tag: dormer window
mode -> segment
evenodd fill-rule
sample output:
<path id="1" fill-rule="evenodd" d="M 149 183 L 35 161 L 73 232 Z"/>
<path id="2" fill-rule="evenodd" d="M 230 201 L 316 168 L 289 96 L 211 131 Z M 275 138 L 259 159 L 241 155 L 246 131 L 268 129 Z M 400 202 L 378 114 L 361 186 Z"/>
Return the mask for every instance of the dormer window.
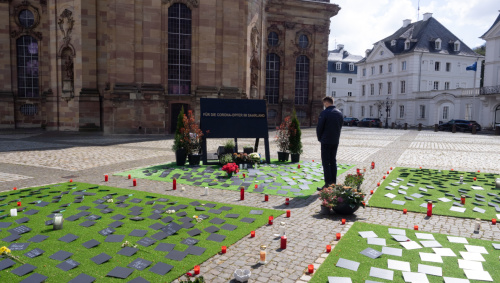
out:
<path id="1" fill-rule="evenodd" d="M 336 70 L 341 70 L 342 63 L 338 62 L 336 64 Z"/>
<path id="2" fill-rule="evenodd" d="M 395 46 L 396 44 L 396 40 L 392 40 L 391 42 L 391 46 Z"/>
<path id="3" fill-rule="evenodd" d="M 456 52 L 460 51 L 460 40 L 459 42 L 458 40 L 454 42 L 454 51 Z"/>
<path id="4" fill-rule="evenodd" d="M 354 71 L 354 65 L 355 64 L 351 63 L 349 65 L 349 71 Z"/>
<path id="5" fill-rule="evenodd" d="M 441 39 L 436 39 L 435 42 L 435 49 L 437 50 L 441 50 L 441 41 L 442 43 Z"/>
<path id="6" fill-rule="evenodd" d="M 410 40 L 406 40 L 405 43 L 405 50 L 409 50 L 410 48 L 410 42 L 411 44 Z"/>

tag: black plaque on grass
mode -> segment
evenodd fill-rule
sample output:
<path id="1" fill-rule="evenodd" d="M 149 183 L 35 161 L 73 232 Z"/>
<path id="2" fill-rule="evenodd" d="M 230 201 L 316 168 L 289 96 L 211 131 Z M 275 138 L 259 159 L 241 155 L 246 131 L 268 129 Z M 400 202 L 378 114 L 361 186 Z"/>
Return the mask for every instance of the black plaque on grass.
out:
<path id="1" fill-rule="evenodd" d="M 165 258 L 177 261 L 182 261 L 188 254 L 187 252 L 183 251 L 183 252 L 175 250 L 172 250 L 172 251 L 168 253 L 165 257 Z"/>
<path id="2" fill-rule="evenodd" d="M 169 236 L 174 234 L 178 232 L 178 231 L 182 229 L 182 226 L 174 222 L 170 223 L 164 227 L 160 229 Z"/>
<path id="3" fill-rule="evenodd" d="M 55 260 L 62 261 L 66 260 L 68 258 L 73 255 L 72 253 L 65 251 L 59 250 L 61 251 L 59 251 L 55 253 L 48 257 Z"/>
<path id="4" fill-rule="evenodd" d="M 182 244 L 188 245 L 188 246 L 197 244 L 199 241 L 199 240 L 191 238 L 187 238 L 180 242 Z"/>
<path id="5" fill-rule="evenodd" d="M 226 236 L 224 235 L 214 234 L 210 234 L 210 236 L 206 239 L 209 241 L 221 242 L 225 240 Z"/>
<path id="6" fill-rule="evenodd" d="M 127 247 L 122 248 L 119 252 L 116 253 L 118 254 L 130 257 L 131 256 L 135 254 L 138 250 L 137 248 Z"/>
<path id="7" fill-rule="evenodd" d="M 81 273 L 76 277 L 74 278 L 70 281 L 67 283 L 92 283 L 97 279 L 93 277 L 83 273 Z"/>
<path id="8" fill-rule="evenodd" d="M 123 235 L 108 235 L 105 240 L 105 242 L 110 242 L 114 243 L 123 242 L 125 236 Z"/>
<path id="9" fill-rule="evenodd" d="M 0 271 L 8 268 L 16 264 L 17 263 L 12 260 L 8 258 L 7 258 L 1 261 L 0 262 Z"/>
<path id="10" fill-rule="evenodd" d="M 29 247 L 30 243 L 14 243 L 10 245 L 9 246 L 8 248 L 12 251 L 18 251 L 27 249 Z"/>
<path id="11" fill-rule="evenodd" d="M 97 246 L 100 245 L 100 242 L 94 239 L 93 239 L 91 240 L 90 240 L 82 244 L 85 248 L 89 249 Z"/>
<path id="12" fill-rule="evenodd" d="M 29 273 L 30 273 L 37 268 L 37 267 L 30 264 L 25 264 L 11 271 L 11 273 L 15 274 L 19 276 L 23 276 Z"/>
<path id="13" fill-rule="evenodd" d="M 162 276 L 169 272 L 173 267 L 172 265 L 166 264 L 162 262 L 158 262 L 158 263 L 149 269 L 149 271 Z"/>
<path id="14" fill-rule="evenodd" d="M 165 243 L 160 243 L 156 246 L 155 251 L 169 252 L 171 251 L 175 248 L 175 244 Z"/>
<path id="15" fill-rule="evenodd" d="M 116 230 L 112 228 L 108 227 L 109 228 L 106 228 L 98 232 L 99 234 L 103 236 L 107 236 L 113 234 Z"/>
<path id="16" fill-rule="evenodd" d="M 140 230 L 136 229 L 132 231 L 129 235 L 129 236 L 140 237 L 144 237 L 147 233 L 149 231 L 145 230 Z"/>
<path id="17" fill-rule="evenodd" d="M 75 268 L 81 264 L 71 259 L 65 260 L 67 261 L 62 262 L 56 266 L 58 268 L 64 271 L 68 271 L 74 268 Z"/>
<path id="18" fill-rule="evenodd" d="M 142 239 L 138 241 L 137 240 L 137 244 L 141 245 L 145 247 L 148 247 L 154 244 L 155 242 L 156 244 L 156 240 L 152 239 L 148 237 L 146 237 Z"/>
<path id="19" fill-rule="evenodd" d="M 209 223 L 213 224 L 218 225 L 225 223 L 226 221 L 222 219 L 218 218 L 214 218 L 210 220 Z"/>
<path id="20" fill-rule="evenodd" d="M 194 246 L 190 246 L 184 251 L 187 252 L 189 254 L 199 256 L 203 254 L 206 250 L 206 248 Z"/>
<path id="21" fill-rule="evenodd" d="M 99 265 L 108 261 L 112 258 L 111 256 L 105 253 L 102 253 L 90 259 L 92 260 L 92 261 L 98 265 Z"/>
<path id="22" fill-rule="evenodd" d="M 126 268 L 122 267 L 115 267 L 114 269 L 109 272 L 106 276 L 111 277 L 123 279 L 126 279 L 133 271 L 133 269 Z"/>
<path id="23" fill-rule="evenodd" d="M 22 225 L 15 228 L 8 230 L 11 234 L 19 234 L 19 235 L 30 232 L 32 229 L 24 225 Z"/>
<path id="24" fill-rule="evenodd" d="M 123 225 L 124 223 L 120 221 L 116 221 L 112 223 L 107 226 L 114 228 L 117 228 Z"/>
<path id="25" fill-rule="evenodd" d="M 252 223 L 257 219 L 251 218 L 244 218 L 240 220 L 241 222 L 248 223 Z"/>
<path id="26" fill-rule="evenodd" d="M 195 229 L 191 230 L 187 232 L 189 236 L 193 237 L 194 236 L 198 235 L 202 233 L 202 231 L 198 229 Z"/>
<path id="27" fill-rule="evenodd" d="M 151 265 L 152 262 L 141 258 L 138 258 L 136 259 L 130 263 L 127 267 L 133 268 L 140 271 L 145 269 L 146 268 Z"/>
<path id="28" fill-rule="evenodd" d="M 44 252 L 45 254 L 45 251 L 38 248 L 36 248 L 24 254 L 25 256 L 30 258 L 34 258 L 43 254 Z"/>
<path id="29" fill-rule="evenodd" d="M 50 236 L 42 235 L 37 235 L 35 236 L 34 236 L 28 240 L 29 242 L 38 243 L 42 242 L 48 238 Z"/>

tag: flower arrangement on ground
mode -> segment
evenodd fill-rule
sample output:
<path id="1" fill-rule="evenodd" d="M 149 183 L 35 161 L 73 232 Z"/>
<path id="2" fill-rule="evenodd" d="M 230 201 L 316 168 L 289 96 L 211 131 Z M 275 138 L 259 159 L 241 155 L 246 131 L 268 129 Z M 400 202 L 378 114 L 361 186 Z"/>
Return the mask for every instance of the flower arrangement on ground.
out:
<path id="1" fill-rule="evenodd" d="M 291 120 L 290 116 L 287 116 L 280 125 L 280 126 L 276 128 L 277 132 L 276 133 L 275 142 L 276 142 L 280 152 L 287 152 L 289 151 L 290 141 L 290 130 Z"/>
<path id="2" fill-rule="evenodd" d="M 228 175 L 228 177 L 231 177 L 233 173 L 238 173 L 239 171 L 239 166 L 235 163 L 228 163 L 222 167 L 222 170 L 226 172 Z"/>
<path id="3" fill-rule="evenodd" d="M 0 248 L 0 258 L 2 258 L 6 257 L 19 262 L 24 263 L 18 256 L 14 256 L 11 252 L 11 251 L 8 247 L 4 246 Z"/>
<path id="4" fill-rule="evenodd" d="M 364 180 L 364 176 L 362 173 L 358 173 L 356 174 L 348 174 L 346 178 L 345 177 L 344 185 L 348 187 L 358 188 L 359 189 Z"/>
<path id="5" fill-rule="evenodd" d="M 253 163 L 254 163 L 255 166 L 260 163 L 261 159 L 261 155 L 258 153 L 250 153 L 252 154 L 248 155 L 248 159 Z"/>
<path id="6" fill-rule="evenodd" d="M 328 208 L 347 207 L 351 209 L 356 209 L 360 206 L 365 207 L 364 199 L 365 195 L 356 188 L 351 187 L 339 184 L 340 185 L 332 185 L 322 190 L 320 194 L 321 205 Z"/>
<path id="7" fill-rule="evenodd" d="M 180 129 L 182 135 L 184 144 L 187 150 L 187 153 L 192 155 L 199 154 L 201 150 L 201 145 L 203 133 L 199 127 L 198 123 L 196 123 L 192 110 L 188 110 L 188 116 L 184 115 L 183 121 L 184 127 Z"/>
<path id="8" fill-rule="evenodd" d="M 249 162 L 250 161 L 249 156 L 247 153 L 233 153 L 232 157 L 234 162 L 242 164 L 241 163 Z"/>

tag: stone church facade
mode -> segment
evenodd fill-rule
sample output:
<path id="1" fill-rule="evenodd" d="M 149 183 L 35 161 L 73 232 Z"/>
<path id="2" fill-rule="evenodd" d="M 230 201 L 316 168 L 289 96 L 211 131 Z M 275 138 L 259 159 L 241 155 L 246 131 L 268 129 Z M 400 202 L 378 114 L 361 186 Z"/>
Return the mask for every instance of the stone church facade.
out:
<path id="1" fill-rule="evenodd" d="M 295 0 L 0 0 L 0 128 L 31 128 L 42 127 L 49 130 L 70 131 L 102 130 L 106 133 L 142 133 L 157 134 L 172 133 L 175 129 L 176 117 L 181 108 L 190 109 L 198 116 L 200 98 L 266 99 L 268 103 L 268 118 L 270 126 L 276 125 L 295 108 L 304 127 L 314 125 L 322 108 L 321 99 L 325 94 L 329 27 L 331 18 L 341 9 L 327 0 L 306 1 Z"/>

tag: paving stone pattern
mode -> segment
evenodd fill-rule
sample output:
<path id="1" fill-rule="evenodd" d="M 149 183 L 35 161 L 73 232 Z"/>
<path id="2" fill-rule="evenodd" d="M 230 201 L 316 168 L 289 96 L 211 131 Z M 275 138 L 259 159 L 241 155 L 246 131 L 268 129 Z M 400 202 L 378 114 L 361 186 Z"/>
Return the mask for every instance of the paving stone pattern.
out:
<path id="1" fill-rule="evenodd" d="M 210 282 L 229 282 L 233 277 L 232 273 L 237 269 L 250 269 L 252 273 L 251 282 L 306 282 L 311 278 L 306 272 L 308 264 L 320 265 L 328 255 L 324 253 L 327 244 L 335 245 L 335 233 L 346 233 L 354 220 L 396 227 L 411 228 L 416 224 L 423 231 L 491 240 L 500 238 L 499 228 L 483 221 L 479 235 L 473 233 L 473 220 L 434 215 L 427 220 L 424 214 L 410 213 L 404 215 L 399 211 L 375 208 L 360 209 L 353 215 L 348 217 L 319 215 L 320 205 L 317 194 L 305 199 L 291 199 L 289 206 L 285 206 L 285 197 L 271 196 L 268 203 L 261 194 L 245 194 L 245 201 L 239 201 L 239 192 L 211 189 L 206 196 L 204 188 L 187 186 L 185 191 L 172 191 L 171 184 L 140 179 L 134 189 L 171 195 L 176 195 L 205 200 L 267 208 L 291 210 L 291 218 L 281 217 L 275 220 L 276 225 L 282 221 L 287 223 L 288 246 L 286 250 L 279 251 L 278 225 L 265 226 L 257 230 L 255 238 L 246 237 L 229 248 L 226 255 L 216 255 L 201 265 L 201 274 Z M 0 184 L 2 190 L 56 183 L 72 178 L 76 181 L 104 184 L 103 174 L 110 174 L 108 185 L 133 189 L 132 182 L 126 178 L 110 176 L 114 173 L 173 161 L 175 157 L 171 150 L 172 138 L 163 136 L 103 136 L 92 134 L 42 132 L 37 134 L 11 134 L 7 136 L 0 135 L 0 172 L 31 177 L 27 179 L 5 181 Z M 338 162 L 358 164 L 358 168 L 367 168 L 363 189 L 367 194 L 372 189 L 377 189 L 376 185 L 391 166 L 424 167 L 439 169 L 471 170 L 498 173 L 498 159 L 500 139 L 495 136 L 443 132 L 390 130 L 344 127 L 338 154 Z M 304 154 L 300 157 L 304 160 L 320 159 L 319 144 L 316 139 L 315 129 L 303 129 Z M 22 150 L 14 151 L 7 141 L 45 143 L 47 150 L 39 145 L 32 148 L 24 146 Z M 269 263 L 262 266 L 257 264 L 260 244 L 268 245 Z M 215 152 L 218 146 L 223 144 L 225 140 L 210 140 L 208 145 L 209 151 Z M 254 144 L 252 139 L 237 140 L 239 146 Z M 276 144 L 271 142 L 271 157 L 276 158 Z M 356 172 L 354 168 L 338 178 L 341 182 L 346 174 Z M 377 162 L 374 170 L 369 169 L 371 161 Z M 341 218 L 347 218 L 347 225 L 340 225 Z M 57 145 L 65 145 L 61 149 L 53 148 Z M 263 153 L 262 141 L 258 152 Z M 271 130 L 270 138 L 276 134 Z"/>

